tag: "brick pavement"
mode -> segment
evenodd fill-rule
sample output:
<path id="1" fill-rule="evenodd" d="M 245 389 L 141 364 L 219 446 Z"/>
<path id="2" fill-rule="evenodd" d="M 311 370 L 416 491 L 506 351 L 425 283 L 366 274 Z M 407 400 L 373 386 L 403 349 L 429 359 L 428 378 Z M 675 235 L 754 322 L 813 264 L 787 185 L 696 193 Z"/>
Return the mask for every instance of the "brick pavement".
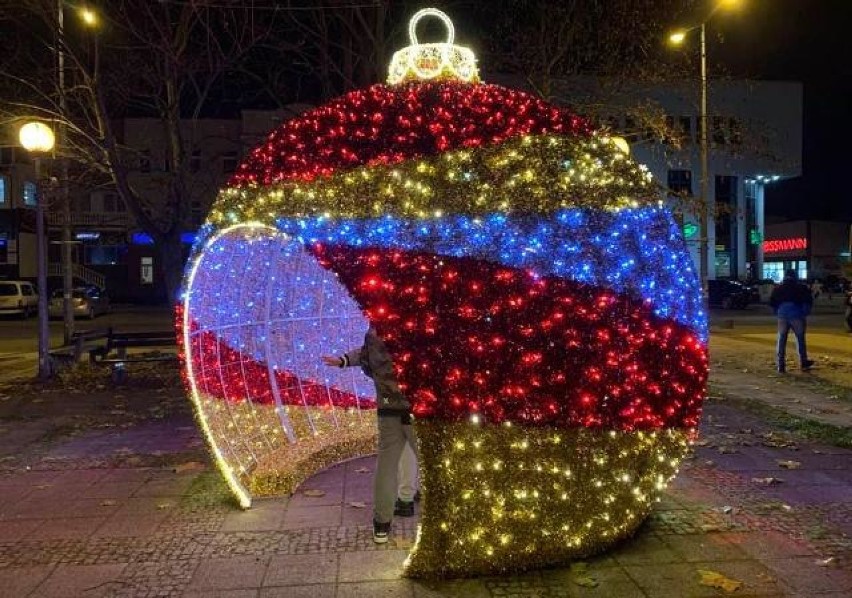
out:
<path id="1" fill-rule="evenodd" d="M 609 553 L 588 561 L 584 570 L 575 566 L 508 577 L 423 583 L 400 578 L 402 563 L 414 539 L 416 519 L 398 521 L 391 544 L 378 547 L 371 542 L 370 482 L 374 459 L 370 457 L 338 465 L 317 474 L 302 487 L 323 490 L 325 495 L 262 500 L 246 513 L 235 508 L 222 482 L 206 463 L 195 428 L 183 417 L 66 437 L 16 456 L 13 442 L 0 442 L 3 470 L 0 479 L 0 596 L 236 596 L 312 598 L 362 596 L 538 596 L 723 596 L 723 591 L 699 584 L 699 570 L 714 571 L 743 583 L 736 596 L 848 596 L 852 581 L 852 451 L 806 443 L 774 429 L 718 400 L 708 403 L 696 452 L 635 538 Z M 31 428 L 40 422 L 20 422 L 8 430 L 18 439 L 36 437 Z M 176 469 L 155 466 L 166 452 L 188 463 Z M 361 500 L 367 508 L 349 506 Z"/>

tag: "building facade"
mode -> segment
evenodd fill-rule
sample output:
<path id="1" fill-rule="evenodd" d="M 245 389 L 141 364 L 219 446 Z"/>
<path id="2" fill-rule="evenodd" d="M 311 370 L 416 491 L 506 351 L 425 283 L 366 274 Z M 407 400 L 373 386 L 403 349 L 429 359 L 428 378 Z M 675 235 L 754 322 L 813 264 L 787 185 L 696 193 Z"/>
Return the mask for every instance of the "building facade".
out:
<path id="1" fill-rule="evenodd" d="M 31 158 L 27 152 L 17 144 L 16 131 L 10 129 L 0 139 L 0 278 L 9 280 L 20 279 L 34 281 L 36 277 L 36 261 L 35 210 L 38 199 L 38 183 L 34 166 Z"/>

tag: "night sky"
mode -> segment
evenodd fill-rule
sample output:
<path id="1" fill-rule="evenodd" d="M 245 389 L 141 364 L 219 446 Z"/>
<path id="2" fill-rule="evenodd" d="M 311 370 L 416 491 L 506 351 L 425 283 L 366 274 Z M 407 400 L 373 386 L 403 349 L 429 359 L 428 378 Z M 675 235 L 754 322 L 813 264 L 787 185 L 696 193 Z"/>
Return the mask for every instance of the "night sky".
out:
<path id="1" fill-rule="evenodd" d="M 850 148 L 852 144 L 852 68 L 849 57 L 852 46 L 852 0 L 744 0 L 744 8 L 737 14 L 720 14 L 713 19 L 708 52 L 710 64 L 729 71 L 733 76 L 753 76 L 757 78 L 801 81 L 804 85 L 804 116 L 803 177 L 773 185 L 767 193 L 767 210 L 770 214 L 792 218 L 808 218 L 852 221 L 852 198 L 846 178 L 850 168 Z"/>

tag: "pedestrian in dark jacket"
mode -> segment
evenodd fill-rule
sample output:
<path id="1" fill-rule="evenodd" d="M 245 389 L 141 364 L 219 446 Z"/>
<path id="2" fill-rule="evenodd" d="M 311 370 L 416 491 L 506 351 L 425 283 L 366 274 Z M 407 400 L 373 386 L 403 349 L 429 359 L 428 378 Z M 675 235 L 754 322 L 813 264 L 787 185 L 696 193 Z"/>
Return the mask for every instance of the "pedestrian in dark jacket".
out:
<path id="1" fill-rule="evenodd" d="M 852 290 L 846 291 L 845 306 L 845 321 L 849 332 L 852 333 Z"/>
<path id="2" fill-rule="evenodd" d="M 400 390 L 395 375 L 393 363 L 385 345 L 371 326 L 366 334 L 363 346 L 338 357 L 324 355 L 323 360 L 327 365 L 342 367 L 360 366 L 367 375 L 373 379 L 376 392 L 378 423 L 378 456 L 374 482 L 374 543 L 384 543 L 388 540 L 393 514 L 405 516 L 413 512 L 413 503 L 401 505 L 397 499 L 399 470 L 401 462 L 403 466 L 411 460 L 400 460 L 407 445 L 417 457 L 417 442 L 412 422 L 411 407 L 409 402 Z M 399 497 L 407 500 L 414 497 Z"/>
<path id="3" fill-rule="evenodd" d="M 786 371 L 785 357 L 788 334 L 792 330 L 796 338 L 801 369 L 806 372 L 812 367 L 814 362 L 808 359 L 806 345 L 806 319 L 812 308 L 813 298 L 810 289 L 805 284 L 799 283 L 796 270 L 787 270 L 783 282 L 774 289 L 770 298 L 770 305 L 777 318 L 777 343 L 776 360 L 778 372 L 782 373 Z"/>

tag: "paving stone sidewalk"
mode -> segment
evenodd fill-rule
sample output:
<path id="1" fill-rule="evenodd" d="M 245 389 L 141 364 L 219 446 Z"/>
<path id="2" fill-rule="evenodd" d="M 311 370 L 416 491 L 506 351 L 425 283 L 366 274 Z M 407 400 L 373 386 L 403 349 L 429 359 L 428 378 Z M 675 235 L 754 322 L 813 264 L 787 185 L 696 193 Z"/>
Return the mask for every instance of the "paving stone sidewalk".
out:
<path id="1" fill-rule="evenodd" d="M 701 569 L 743 583 L 733 596 L 849 596 L 852 580 L 852 451 L 801 442 L 720 401 L 708 402 L 696 451 L 636 537 L 609 553 L 588 561 L 585 568 L 563 568 L 510 577 L 423 583 L 401 578 L 402 564 L 415 536 L 416 518 L 396 522 L 393 542 L 378 548 L 370 539 L 372 457 L 339 464 L 315 475 L 301 489 L 323 490 L 323 495 L 264 500 L 245 513 L 234 507 L 224 486 L 203 456 L 197 431 L 186 419 L 169 419 L 123 429 L 102 430 L 55 442 L 9 464 L 0 476 L 0 596 L 101 596 L 346 597 L 507 596 L 543 597 L 718 596 L 725 591 L 699 584 Z M 152 455 L 186 455 L 187 461 L 175 468 L 146 467 Z M 24 421 L 9 433 L 21 440 L 28 434 Z M 15 448 L 3 441 L 0 454 Z"/>

